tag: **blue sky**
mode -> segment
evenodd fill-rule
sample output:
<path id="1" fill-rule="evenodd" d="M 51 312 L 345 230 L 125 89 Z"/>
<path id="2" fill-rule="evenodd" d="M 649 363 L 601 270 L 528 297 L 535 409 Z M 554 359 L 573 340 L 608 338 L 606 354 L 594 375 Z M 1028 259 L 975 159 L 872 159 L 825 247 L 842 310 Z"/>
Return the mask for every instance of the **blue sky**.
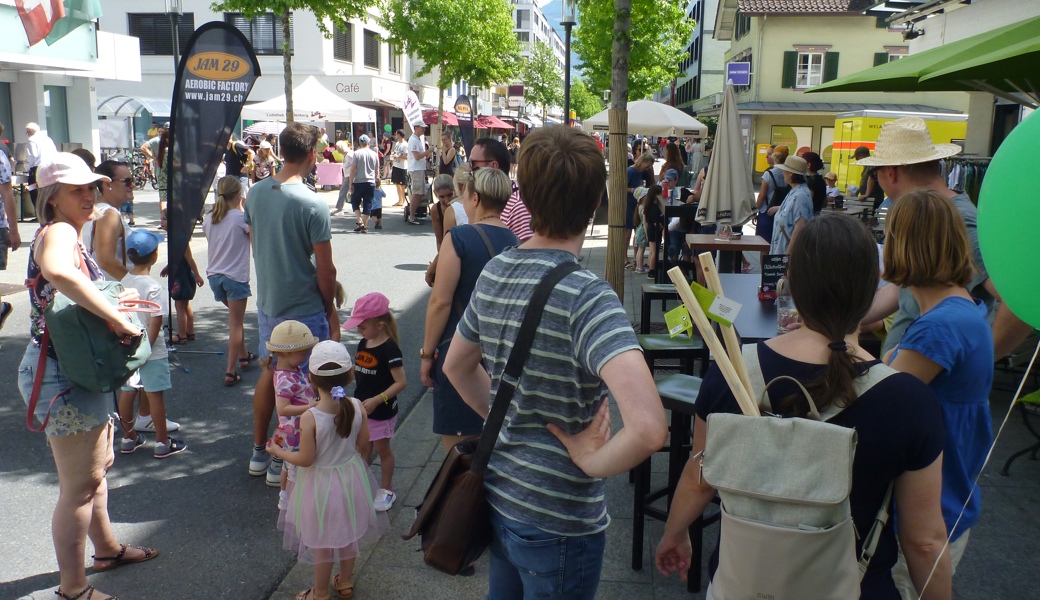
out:
<path id="1" fill-rule="evenodd" d="M 565 31 L 563 26 L 559 24 L 562 16 L 562 0 L 552 0 L 541 7 L 543 13 L 546 19 L 559 35 L 561 39 L 565 39 Z M 571 56 L 572 78 L 580 76 L 580 58 L 572 51 Z M 573 38 L 574 28 L 572 28 L 572 47 L 573 45 Z"/>

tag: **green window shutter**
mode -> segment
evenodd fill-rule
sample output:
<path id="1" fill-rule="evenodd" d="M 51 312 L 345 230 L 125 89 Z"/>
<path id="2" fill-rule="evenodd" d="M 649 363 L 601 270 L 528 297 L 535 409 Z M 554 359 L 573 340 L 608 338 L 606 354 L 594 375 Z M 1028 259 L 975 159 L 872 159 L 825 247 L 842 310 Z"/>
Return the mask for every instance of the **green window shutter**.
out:
<path id="1" fill-rule="evenodd" d="M 880 52 L 874 54 L 874 66 L 879 66 L 888 62 L 889 58 L 888 52 Z"/>
<path id="2" fill-rule="evenodd" d="M 794 88 L 796 83 L 798 51 L 785 51 L 783 60 L 782 83 L 782 88 Z"/>
<path id="3" fill-rule="evenodd" d="M 823 81 L 828 82 L 837 79 L 838 73 L 839 57 L 839 53 L 835 52 L 827 52 L 824 57 L 823 74 Z"/>

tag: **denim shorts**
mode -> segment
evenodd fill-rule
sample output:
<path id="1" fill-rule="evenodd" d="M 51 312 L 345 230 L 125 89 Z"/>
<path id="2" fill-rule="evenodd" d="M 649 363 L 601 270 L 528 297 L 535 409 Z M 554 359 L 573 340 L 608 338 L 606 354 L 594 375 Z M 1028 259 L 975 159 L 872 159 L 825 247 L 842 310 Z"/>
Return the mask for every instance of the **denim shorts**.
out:
<path id="1" fill-rule="evenodd" d="M 251 297 L 251 290 L 248 282 L 244 283 L 233 280 L 221 274 L 211 275 L 207 278 L 216 301 L 221 302 L 239 300 L 245 299 Z"/>
<path id="2" fill-rule="evenodd" d="M 320 340 L 328 340 L 330 334 L 328 321 L 324 312 L 306 316 L 269 317 L 258 308 L 257 310 L 259 331 L 260 335 L 259 354 L 262 361 L 271 358 L 271 352 L 267 349 L 266 344 L 269 340 L 273 329 L 281 322 L 289 320 L 295 320 L 302 323 Z M 305 361 L 300 367 L 306 371 L 309 361 Z M 271 364 L 272 368 L 276 364 L 276 360 L 272 360 Z"/>
<path id="3" fill-rule="evenodd" d="M 131 378 L 121 389 L 125 391 L 134 391 L 141 388 L 146 392 L 163 392 L 172 388 L 172 383 L 168 358 L 161 359 L 149 360 L 139 368 L 135 378 Z"/>
<path id="4" fill-rule="evenodd" d="M 76 387 L 65 378 L 57 361 L 48 357 L 35 414 L 38 423 L 42 423 L 48 414 L 48 407 L 55 396 L 67 390 L 68 393 L 55 400 L 49 411 L 50 419 L 45 430 L 46 436 L 64 436 L 89 431 L 111 422 L 112 415 L 116 412 L 115 394 L 111 392 L 105 393 L 95 393 Z M 30 342 L 27 347 L 18 369 L 18 386 L 27 407 L 30 401 L 41 350 Z"/>
<path id="5" fill-rule="evenodd" d="M 593 600 L 596 595 L 602 568 L 606 534 L 605 530 L 594 534 L 575 536 L 560 536 L 505 517 L 491 508 L 492 537 L 488 600 L 531 600 L 537 598 L 564 598 L 576 600 Z"/>
<path id="6" fill-rule="evenodd" d="M 134 207 L 134 203 L 133 198 L 122 203 L 119 208 L 121 214 L 133 214 Z"/>

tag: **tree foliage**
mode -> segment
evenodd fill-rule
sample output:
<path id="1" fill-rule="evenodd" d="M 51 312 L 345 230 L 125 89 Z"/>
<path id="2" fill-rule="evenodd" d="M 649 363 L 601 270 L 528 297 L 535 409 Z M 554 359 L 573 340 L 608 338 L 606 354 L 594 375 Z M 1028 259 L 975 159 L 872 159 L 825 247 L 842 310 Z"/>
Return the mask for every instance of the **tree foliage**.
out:
<path id="1" fill-rule="evenodd" d="M 604 109 L 604 104 L 601 97 L 589 89 L 583 80 L 579 79 L 572 80 L 571 93 L 571 108 L 580 119 L 584 120 L 600 112 Z"/>
<path id="2" fill-rule="evenodd" d="M 556 57 L 551 47 L 540 41 L 533 43 L 531 54 L 522 60 L 521 79 L 525 86 L 524 94 L 526 98 L 542 107 L 543 118 L 549 106 L 562 107 L 564 101 L 563 84 L 564 75 L 558 64 Z"/>
<path id="3" fill-rule="evenodd" d="M 380 24 L 388 31 L 391 42 L 422 61 L 423 65 L 415 75 L 422 76 L 438 70 L 438 87 L 442 90 L 450 87 L 453 82 L 464 80 L 474 87 L 487 88 L 495 84 L 511 80 L 517 74 L 519 46 L 512 31 L 513 25 L 511 5 L 503 0 L 380 0 Z"/>
<path id="4" fill-rule="evenodd" d="M 304 11 L 313 13 L 317 19 L 319 28 L 326 37 L 331 36 L 330 22 L 333 25 L 364 16 L 368 8 L 374 5 L 377 0 L 222 0 L 211 4 L 211 9 L 216 12 L 228 11 L 240 13 L 248 19 L 268 13 L 272 13 L 279 16 L 283 32 L 283 71 L 287 109 L 287 122 L 293 122 L 292 73 L 289 28 L 289 14 Z"/>
<path id="5" fill-rule="evenodd" d="M 685 56 L 685 50 L 695 27 L 694 21 L 687 18 L 684 10 L 685 0 L 631 0 L 631 54 L 629 58 L 629 99 L 634 100 L 645 99 L 671 82 L 678 73 L 678 66 Z M 579 24 L 574 33 L 574 48 L 582 60 L 582 74 L 591 90 L 606 90 L 611 88 L 611 55 L 615 13 L 613 0 L 578 0 Z"/>

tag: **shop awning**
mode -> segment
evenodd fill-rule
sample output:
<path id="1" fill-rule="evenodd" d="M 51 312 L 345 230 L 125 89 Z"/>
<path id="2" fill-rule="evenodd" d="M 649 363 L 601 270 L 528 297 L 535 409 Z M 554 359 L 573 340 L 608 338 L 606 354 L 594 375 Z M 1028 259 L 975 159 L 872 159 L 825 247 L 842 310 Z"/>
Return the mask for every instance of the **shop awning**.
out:
<path id="1" fill-rule="evenodd" d="M 477 129 L 494 129 L 511 130 L 515 128 L 512 125 L 492 115 L 482 115 L 477 117 L 474 126 Z"/>
<path id="2" fill-rule="evenodd" d="M 99 116 L 114 117 L 137 117 L 144 111 L 149 112 L 153 117 L 158 116 L 169 117 L 171 113 L 171 100 L 167 98 L 142 98 L 123 95 L 118 95 L 99 100 L 97 106 L 97 112 Z"/>
<path id="3" fill-rule="evenodd" d="M 1040 100 L 1040 77 L 1037 73 L 1036 62 L 1040 56 L 1040 16 L 982 33 L 834 80 L 807 90 L 807 93 L 834 91 L 871 91 L 894 92 L 946 91 L 985 91 L 1015 102 L 1035 106 Z"/>
<path id="4" fill-rule="evenodd" d="M 840 103 L 813 102 L 747 102 L 736 105 L 741 114 L 754 115 L 778 115 L 794 113 L 802 115 L 834 115 L 845 112 L 869 110 L 905 113 L 925 113 L 960 114 L 959 111 L 917 104 Z M 699 116 L 718 116 L 720 112 L 719 108 L 697 112 Z"/>
<path id="5" fill-rule="evenodd" d="M 309 77 L 302 83 L 293 89 L 293 115 L 295 120 L 306 121 L 370 122 L 376 122 L 375 110 L 357 105 L 344 99 L 327 89 L 315 77 Z M 262 102 L 245 106 L 242 110 L 242 118 L 275 121 L 284 121 L 286 116 L 286 98 L 284 94 L 278 97 Z"/>

